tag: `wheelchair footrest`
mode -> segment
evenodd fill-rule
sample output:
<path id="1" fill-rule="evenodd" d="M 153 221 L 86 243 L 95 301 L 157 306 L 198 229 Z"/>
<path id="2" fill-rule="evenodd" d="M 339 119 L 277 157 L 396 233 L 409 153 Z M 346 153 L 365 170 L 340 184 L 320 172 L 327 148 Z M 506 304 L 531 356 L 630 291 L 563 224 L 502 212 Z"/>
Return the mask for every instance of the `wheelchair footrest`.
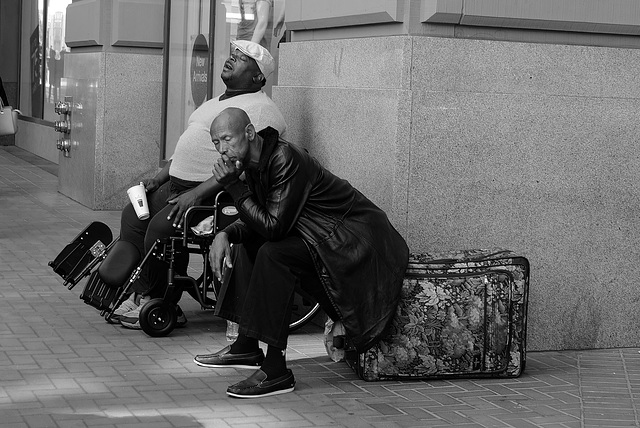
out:
<path id="1" fill-rule="evenodd" d="M 90 276 L 80 296 L 80 298 L 87 304 L 101 311 L 109 310 L 121 291 L 121 287 L 115 289 L 108 286 L 102 281 L 97 271 L 94 271 Z"/>
<path id="2" fill-rule="evenodd" d="M 53 268 L 54 272 L 60 276 L 65 280 L 65 285 L 71 283 L 73 287 L 84 277 L 83 273 L 89 264 L 98 257 L 102 256 L 105 250 L 113 240 L 112 232 L 106 224 L 99 222 L 92 222 L 82 231 L 58 254 L 54 260 L 49 262 L 49 266 Z"/>

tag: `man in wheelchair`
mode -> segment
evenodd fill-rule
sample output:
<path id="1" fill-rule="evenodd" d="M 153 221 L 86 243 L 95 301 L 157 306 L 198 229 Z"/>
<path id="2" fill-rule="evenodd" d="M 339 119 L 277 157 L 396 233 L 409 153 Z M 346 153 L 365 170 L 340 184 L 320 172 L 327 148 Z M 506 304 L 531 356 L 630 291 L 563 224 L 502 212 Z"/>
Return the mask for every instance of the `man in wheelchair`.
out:
<path id="1" fill-rule="evenodd" d="M 337 177 L 323 167 L 303 149 L 280 138 L 278 130 L 270 127 L 258 132 L 246 112 L 238 108 L 227 108 L 216 117 L 211 126 L 211 140 L 221 156 L 214 164 L 214 177 L 232 197 L 240 218 L 215 236 L 210 254 L 213 273 L 220 279 L 223 268 L 231 268 L 231 244 L 242 244 L 253 264 L 249 282 L 232 282 L 227 286 L 234 291 L 219 299 L 216 311 L 221 317 L 239 323 L 239 336 L 235 342 L 216 353 L 195 356 L 196 364 L 207 367 L 250 367 L 259 368 L 250 377 L 227 388 L 227 395 L 240 398 L 256 398 L 293 391 L 295 383 L 293 373 L 287 368 L 285 356 L 292 299 L 297 288 L 311 295 L 333 320 L 341 320 L 356 350 L 362 352 L 375 344 L 395 313 L 409 253 L 405 241 L 390 223 L 385 213 L 343 179 Z M 260 340 L 268 345 L 266 357 L 259 346 Z M 246 180 L 238 179 L 243 172 Z"/>
<path id="2" fill-rule="evenodd" d="M 274 61 L 270 53 L 259 44 L 247 41 L 234 41 L 231 54 L 224 64 L 221 77 L 226 86 L 224 93 L 204 103 L 191 114 L 187 128 L 179 138 L 174 153 L 163 169 L 153 178 L 144 180 L 150 214 L 150 219 L 139 220 L 131 203 L 123 210 L 121 218 L 120 240 L 132 243 L 142 257 L 160 240 L 177 234 L 184 214 L 189 207 L 197 205 L 213 205 L 215 197 L 223 188 L 211 174 L 211 167 L 220 156 L 210 143 L 209 127 L 214 117 L 227 107 L 239 107 L 245 109 L 258 130 L 269 126 L 283 133 L 286 128 L 284 118 L 274 103 L 262 90 L 267 78 L 275 70 Z M 131 296 L 122 303 L 108 319 L 112 322 L 119 322 L 123 327 L 140 329 L 139 315 L 141 309 L 147 301 L 157 297 L 164 297 L 167 286 L 167 264 L 152 256 L 144 263 L 138 280 L 133 284 Z M 185 252 L 177 255 L 175 267 L 179 274 L 186 275 L 189 254 Z M 178 306 L 178 325 L 186 324 L 186 318 Z M 197 223 L 209 214 L 203 213 L 193 219 Z M 179 293 L 171 298 L 177 303 L 180 297 Z"/>

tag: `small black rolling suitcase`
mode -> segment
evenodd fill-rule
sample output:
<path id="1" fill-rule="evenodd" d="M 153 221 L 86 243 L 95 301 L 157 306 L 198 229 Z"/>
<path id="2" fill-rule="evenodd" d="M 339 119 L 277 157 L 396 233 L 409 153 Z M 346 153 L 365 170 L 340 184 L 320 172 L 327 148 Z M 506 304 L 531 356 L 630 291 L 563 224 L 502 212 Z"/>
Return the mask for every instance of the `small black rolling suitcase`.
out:
<path id="1" fill-rule="evenodd" d="M 524 371 L 526 359 L 526 329 L 529 274 L 528 260 L 507 250 L 463 250 L 451 252 L 411 255 L 403 284 L 401 298 L 396 315 L 384 337 L 377 345 L 363 353 L 346 352 L 346 361 L 362 379 L 369 381 L 399 379 L 426 379 L 468 377 L 517 377 Z"/>

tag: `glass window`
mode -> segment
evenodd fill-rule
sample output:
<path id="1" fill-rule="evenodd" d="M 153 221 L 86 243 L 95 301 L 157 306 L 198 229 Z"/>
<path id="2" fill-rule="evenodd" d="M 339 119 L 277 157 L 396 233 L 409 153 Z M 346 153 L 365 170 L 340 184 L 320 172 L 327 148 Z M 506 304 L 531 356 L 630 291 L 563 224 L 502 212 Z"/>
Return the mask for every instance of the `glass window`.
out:
<path id="1" fill-rule="evenodd" d="M 185 128 L 188 119 L 192 112 L 210 96 L 210 33 L 211 5 L 209 0 L 172 0 L 170 4 L 169 35 L 166 59 L 165 103 L 166 107 L 165 119 L 165 159 L 171 157 L 179 137 Z"/>
<path id="2" fill-rule="evenodd" d="M 166 159 L 171 157 L 179 137 L 186 128 L 190 114 L 205 101 L 224 92 L 225 86 L 220 77 L 223 65 L 230 53 L 230 42 L 239 38 L 256 41 L 269 48 L 276 61 L 279 42 L 284 38 L 284 0 L 171 0 L 169 15 L 169 34 L 165 65 L 166 69 L 164 153 Z M 277 68 L 263 89 L 267 94 L 271 95 L 271 88 L 277 81 Z"/>
<path id="3" fill-rule="evenodd" d="M 58 116 L 55 112 L 55 103 L 64 98 L 65 90 L 64 91 L 65 79 L 63 79 L 65 53 L 66 54 L 69 50 L 65 43 L 66 7 L 72 3 L 71 0 L 48 0 L 47 15 L 47 35 L 45 43 L 45 48 L 44 105 L 44 119 L 53 121 L 58 120 Z"/>
<path id="4" fill-rule="evenodd" d="M 44 0 L 32 0 L 30 1 L 25 1 L 22 8 L 23 12 L 22 23 L 23 33 L 29 35 L 29 37 L 23 37 L 21 47 L 20 99 L 19 108 L 24 115 L 42 118 L 42 113 L 43 83 L 42 79 L 43 69 L 43 56 L 44 38 L 43 34 L 44 28 Z"/>
<path id="5" fill-rule="evenodd" d="M 47 120 L 58 120 L 54 110 L 54 105 L 64 94 L 63 85 L 64 56 L 68 49 L 64 40 L 66 7 L 71 4 L 71 0 L 29 0 L 23 2 L 22 28 L 28 30 L 29 38 L 23 38 L 21 49 L 21 72 L 20 109 L 24 115 Z"/>

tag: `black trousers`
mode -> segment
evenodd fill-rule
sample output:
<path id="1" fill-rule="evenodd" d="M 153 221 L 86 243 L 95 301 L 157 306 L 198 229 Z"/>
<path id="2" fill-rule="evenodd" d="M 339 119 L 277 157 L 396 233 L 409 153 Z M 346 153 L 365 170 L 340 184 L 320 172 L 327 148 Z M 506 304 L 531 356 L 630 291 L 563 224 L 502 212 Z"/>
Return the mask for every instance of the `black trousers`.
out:
<path id="1" fill-rule="evenodd" d="M 133 207 L 130 203 L 122 210 L 121 221 L 120 239 L 133 243 L 139 249 L 142 259 L 153 246 L 156 240 L 178 235 L 179 231 L 173 227 L 173 219 L 166 220 L 174 205 L 167 204 L 167 200 L 194 187 L 198 184 L 194 182 L 192 187 L 179 185 L 169 180 L 161 186 L 154 192 L 146 194 L 150 213 L 149 220 L 139 220 Z M 153 298 L 157 297 L 164 298 L 168 282 L 168 264 L 152 256 L 147 261 L 142 269 L 140 277 L 132 286 L 132 290 L 138 293 L 146 294 Z M 180 251 L 175 262 L 177 274 L 186 275 L 189 262 L 189 253 Z M 194 225 L 208 216 L 205 212 L 194 216 Z M 202 205 L 212 205 L 216 197 L 206 200 Z M 169 297 L 171 300 L 178 301 L 180 297 L 179 295 Z"/>
<path id="2" fill-rule="evenodd" d="M 331 319 L 338 320 L 338 315 L 325 291 L 316 271 L 308 249 L 301 238 L 292 236 L 279 241 L 234 245 L 234 266 L 230 280 L 221 293 L 221 301 L 215 313 L 239 324 L 239 333 L 259 340 L 269 345 L 284 349 L 287 345 L 292 306 L 295 290 L 301 290 L 312 296 Z"/>

